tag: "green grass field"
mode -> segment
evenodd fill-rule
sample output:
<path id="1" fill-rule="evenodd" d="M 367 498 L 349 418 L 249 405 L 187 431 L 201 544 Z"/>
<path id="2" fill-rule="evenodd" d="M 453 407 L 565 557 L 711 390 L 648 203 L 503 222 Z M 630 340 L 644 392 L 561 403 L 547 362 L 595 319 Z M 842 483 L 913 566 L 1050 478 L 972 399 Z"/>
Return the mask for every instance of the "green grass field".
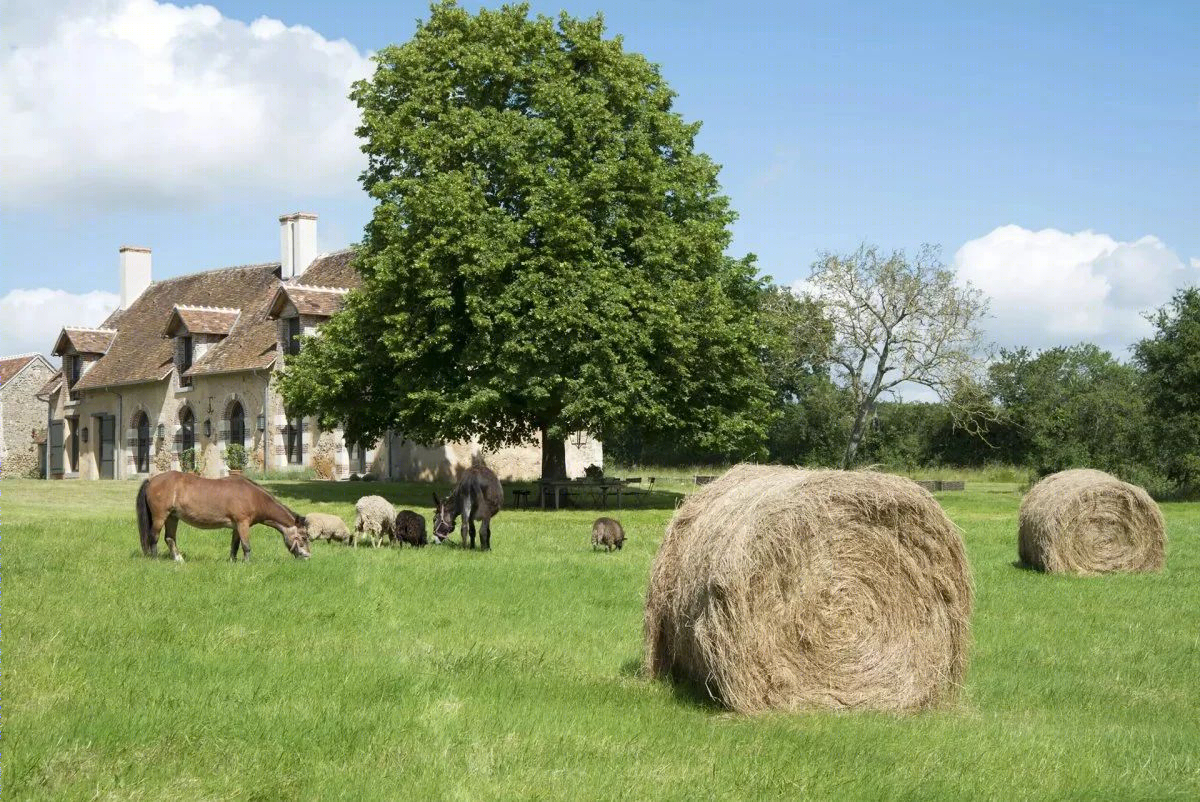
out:
<path id="1" fill-rule="evenodd" d="M 273 529 L 253 530 L 254 563 L 228 563 L 229 533 L 179 529 L 186 564 L 141 558 L 133 515 L 134 483 L 4 481 L 2 488 L 2 794 L 13 799 L 423 799 L 1200 798 L 1200 504 L 1164 504 L 1170 539 L 1167 568 L 1159 575 L 1081 579 L 1044 576 L 1014 567 L 1017 495 L 1012 484 L 984 484 L 939 498 L 964 532 L 975 575 L 974 649 L 964 692 L 956 707 L 916 715 L 812 714 L 739 717 L 640 673 L 642 603 L 651 562 L 674 503 L 621 514 L 630 540 L 619 554 L 592 553 L 587 541 L 595 511 L 505 511 L 495 522 L 492 554 L 440 547 L 402 550 L 315 544 L 313 560 L 294 561 Z M 354 498 L 370 490 L 429 514 L 428 485 L 272 483 L 271 488 L 300 511 L 332 510 L 351 520 Z"/>

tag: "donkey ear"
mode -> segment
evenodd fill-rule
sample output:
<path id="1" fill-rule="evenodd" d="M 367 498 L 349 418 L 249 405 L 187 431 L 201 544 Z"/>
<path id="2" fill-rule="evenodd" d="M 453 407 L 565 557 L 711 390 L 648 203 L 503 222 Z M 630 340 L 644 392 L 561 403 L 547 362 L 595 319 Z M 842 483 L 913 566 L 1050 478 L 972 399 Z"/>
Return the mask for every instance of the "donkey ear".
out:
<path id="1" fill-rule="evenodd" d="M 435 508 L 440 509 L 441 503 L 436 493 L 432 494 Z"/>

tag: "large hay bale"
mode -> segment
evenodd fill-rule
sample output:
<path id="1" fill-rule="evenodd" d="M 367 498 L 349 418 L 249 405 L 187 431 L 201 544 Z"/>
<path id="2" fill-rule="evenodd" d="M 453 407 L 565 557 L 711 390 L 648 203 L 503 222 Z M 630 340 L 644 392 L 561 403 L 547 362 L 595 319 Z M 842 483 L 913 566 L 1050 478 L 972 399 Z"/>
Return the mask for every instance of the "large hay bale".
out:
<path id="1" fill-rule="evenodd" d="M 1074 469 L 1049 475 L 1033 486 L 1025 496 L 1020 509 L 1018 547 L 1020 559 L 1028 565 L 1049 572 L 1092 574 L 1120 571 L 1157 571 L 1163 567 L 1166 541 L 1164 520 L 1157 505 L 1143 489 L 1096 470 Z"/>
<path id="2" fill-rule="evenodd" d="M 645 608 L 646 665 L 653 677 L 668 675 L 703 686 L 714 699 L 737 711 L 820 708 L 902 711 L 928 707 L 952 698 L 965 672 L 970 637 L 971 577 L 960 534 L 930 494 L 906 478 L 869 472 L 807 471 L 790 468 L 740 465 L 689 498 L 672 519 L 655 561 Z"/>

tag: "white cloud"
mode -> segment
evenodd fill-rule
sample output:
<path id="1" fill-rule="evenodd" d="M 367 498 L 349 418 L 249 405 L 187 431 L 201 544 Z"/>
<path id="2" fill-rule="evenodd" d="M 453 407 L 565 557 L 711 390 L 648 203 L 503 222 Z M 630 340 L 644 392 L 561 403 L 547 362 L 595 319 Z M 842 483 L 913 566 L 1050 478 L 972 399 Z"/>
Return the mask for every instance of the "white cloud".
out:
<path id="1" fill-rule="evenodd" d="M 66 325 L 97 327 L 119 304 L 119 297 L 115 293 L 99 291 L 78 294 L 46 288 L 12 290 L 0 297 L 0 349 L 5 354 L 36 352 L 49 354 L 60 331 Z"/>
<path id="2" fill-rule="evenodd" d="M 1052 229 L 1033 231 L 1009 224 L 963 245 L 953 257 L 959 277 L 969 280 L 991 298 L 990 333 L 999 345 L 1043 348 L 1088 341 L 1097 343 L 1122 358 L 1131 344 L 1152 332 L 1142 313 L 1165 303 L 1177 287 L 1197 281 L 1196 259 L 1190 268 L 1158 238 L 1149 235 L 1132 242 L 1118 241 L 1107 235 L 1088 231 L 1068 233 Z"/>
<path id="3" fill-rule="evenodd" d="M 181 199 L 193 202 L 255 187 L 308 194 L 333 194 L 353 187 L 363 161 L 354 132 L 359 115 L 347 96 L 351 82 L 370 73 L 369 58 L 345 40 L 330 41 L 310 29 L 263 17 L 249 24 L 226 18 L 212 5 L 177 6 L 146 0 L 80 0 L 48 12 L 52 4 L 9 3 L 3 3 L 4 32 L 0 41 L 0 119 L 4 119 L 5 144 L 0 153 L 0 203 L 10 207 L 50 203 L 149 204 Z"/>

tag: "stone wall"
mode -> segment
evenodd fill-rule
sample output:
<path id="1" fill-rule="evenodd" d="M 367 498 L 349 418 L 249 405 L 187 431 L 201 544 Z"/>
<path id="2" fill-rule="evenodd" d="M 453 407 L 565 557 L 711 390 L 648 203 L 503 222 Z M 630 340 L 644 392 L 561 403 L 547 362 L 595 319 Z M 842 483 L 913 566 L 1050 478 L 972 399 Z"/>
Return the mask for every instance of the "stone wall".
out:
<path id="1" fill-rule="evenodd" d="M 47 405 L 33 395 L 48 381 L 54 371 L 43 359 L 35 359 L 0 389 L 0 402 L 3 406 L 3 420 L 4 458 L 0 467 L 0 477 L 7 478 L 24 477 L 32 474 L 40 464 L 39 453 L 40 446 L 34 442 L 36 433 L 45 433 L 47 425 Z"/>
<path id="2" fill-rule="evenodd" d="M 223 456 L 230 437 L 230 413 L 236 401 L 243 406 L 245 426 L 245 443 L 249 468 L 299 472 L 312 467 L 312 457 L 318 453 L 332 459 L 335 479 L 346 479 L 351 473 L 350 456 L 342 430 L 321 431 L 312 417 L 303 420 L 303 463 L 289 464 L 284 443 L 287 423 L 282 400 L 269 382 L 273 375 L 271 370 L 195 377 L 191 386 L 181 387 L 174 373 L 165 381 L 84 393 L 79 402 L 69 403 L 63 390 L 52 397 L 56 419 L 73 416 L 64 428 L 64 465 L 67 475 L 91 480 L 99 477 L 98 415 L 116 416 L 118 433 L 115 478 L 131 478 L 141 475 L 136 471 L 137 417 L 144 412 L 149 419 L 151 438 L 149 474 L 180 467 L 181 435 L 180 413 L 186 406 L 194 415 L 197 465 L 205 476 L 220 477 L 229 473 Z M 386 437 L 365 450 L 368 471 L 380 477 L 407 480 L 452 480 L 473 463 L 491 466 L 503 480 L 531 480 L 540 477 L 541 461 L 540 441 L 494 450 L 483 448 L 475 438 L 429 449 L 398 437 Z M 568 437 L 566 452 L 568 476 L 581 477 L 589 464 L 603 465 L 603 449 L 599 441 L 582 433 Z M 79 444 L 79 465 L 70 465 L 71 422 L 89 430 L 89 442 Z M 258 431 L 258 415 L 264 415 L 265 431 Z"/>

